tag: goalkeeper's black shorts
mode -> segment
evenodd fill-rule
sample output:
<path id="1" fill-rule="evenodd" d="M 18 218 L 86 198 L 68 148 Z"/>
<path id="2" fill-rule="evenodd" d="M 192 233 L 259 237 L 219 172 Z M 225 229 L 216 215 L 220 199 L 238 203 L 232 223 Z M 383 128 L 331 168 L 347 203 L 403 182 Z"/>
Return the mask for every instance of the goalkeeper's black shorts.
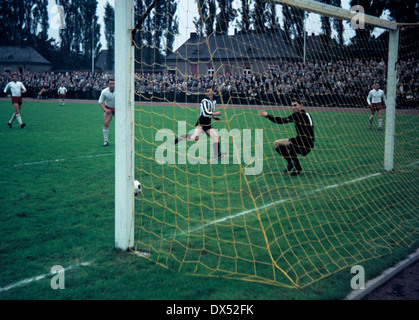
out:
<path id="1" fill-rule="evenodd" d="M 298 136 L 294 138 L 290 138 L 289 141 L 291 143 L 290 147 L 298 154 L 302 154 L 300 155 L 305 156 L 314 148 L 314 139 L 306 138 L 300 137 L 302 136 Z"/>

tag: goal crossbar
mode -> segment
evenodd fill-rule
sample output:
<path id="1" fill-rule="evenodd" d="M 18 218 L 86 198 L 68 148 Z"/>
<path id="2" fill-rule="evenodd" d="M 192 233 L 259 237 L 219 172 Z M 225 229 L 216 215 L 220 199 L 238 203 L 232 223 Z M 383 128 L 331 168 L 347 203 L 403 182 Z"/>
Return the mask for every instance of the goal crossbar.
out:
<path id="1" fill-rule="evenodd" d="M 350 21 L 360 13 L 338 7 L 326 4 L 321 3 L 316 1 L 298 0 L 271 0 L 278 4 L 284 4 L 299 8 L 299 9 L 311 12 L 320 14 L 326 16 L 343 20 Z M 397 23 L 366 14 L 363 14 L 364 23 L 383 28 L 390 30 L 397 30 L 398 26 Z"/>

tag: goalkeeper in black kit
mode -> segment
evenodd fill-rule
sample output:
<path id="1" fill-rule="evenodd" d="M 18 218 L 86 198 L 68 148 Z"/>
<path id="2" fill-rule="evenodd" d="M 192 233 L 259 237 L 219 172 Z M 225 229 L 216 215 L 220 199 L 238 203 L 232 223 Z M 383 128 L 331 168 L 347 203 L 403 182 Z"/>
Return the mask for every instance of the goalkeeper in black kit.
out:
<path id="1" fill-rule="evenodd" d="M 278 124 L 284 124 L 294 122 L 297 134 L 295 138 L 275 140 L 274 145 L 274 149 L 287 160 L 287 167 L 284 173 L 288 173 L 292 171 L 291 175 L 295 176 L 301 173 L 302 169 L 300 162 L 298 158 L 298 154 L 305 156 L 310 153 L 314 146 L 315 138 L 313 121 L 311 117 L 303 108 L 302 102 L 297 98 L 293 98 L 291 104 L 293 112 L 290 116 L 283 118 L 270 115 L 265 111 L 259 111 L 259 115 L 268 118 L 269 120 Z"/>

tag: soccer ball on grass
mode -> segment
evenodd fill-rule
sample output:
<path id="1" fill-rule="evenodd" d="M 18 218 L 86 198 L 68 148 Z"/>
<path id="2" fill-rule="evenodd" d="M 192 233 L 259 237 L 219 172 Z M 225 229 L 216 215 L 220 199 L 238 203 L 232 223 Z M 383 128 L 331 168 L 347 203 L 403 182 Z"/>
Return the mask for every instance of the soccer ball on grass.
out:
<path id="1" fill-rule="evenodd" d="M 141 191 L 142 193 L 142 190 L 140 182 L 138 180 L 134 180 L 134 195 L 137 196 Z"/>

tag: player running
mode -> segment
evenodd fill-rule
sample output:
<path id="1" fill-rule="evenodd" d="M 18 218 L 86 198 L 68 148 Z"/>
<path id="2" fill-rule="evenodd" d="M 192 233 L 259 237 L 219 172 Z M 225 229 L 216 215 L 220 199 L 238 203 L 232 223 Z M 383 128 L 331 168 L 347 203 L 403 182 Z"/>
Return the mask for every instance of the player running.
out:
<path id="1" fill-rule="evenodd" d="M 18 78 L 16 73 L 12 73 L 12 81 L 7 84 L 4 90 L 5 94 L 10 88 L 12 103 L 15 110 L 15 111 L 8 123 L 9 128 L 12 128 L 12 123 L 16 118 L 21 128 L 23 128 L 27 125 L 22 121 L 21 117 L 20 112 L 23 102 L 22 101 L 22 94 L 26 93 L 27 91 L 24 85 L 19 81 L 17 81 Z"/>
<path id="2" fill-rule="evenodd" d="M 294 122 L 297 135 L 295 138 L 276 140 L 273 145 L 275 150 L 287 160 L 287 167 L 284 173 L 288 173 L 295 169 L 290 175 L 295 176 L 301 173 L 302 169 L 297 153 L 305 157 L 314 147 L 315 138 L 313 121 L 311 117 L 303 108 L 302 102 L 297 98 L 293 98 L 291 103 L 293 114 L 285 118 L 269 115 L 266 111 L 260 110 L 259 115 L 267 118 L 271 121 L 278 124 L 284 124 Z"/>
<path id="3" fill-rule="evenodd" d="M 212 120 L 221 120 L 218 116 L 222 115 L 220 111 L 215 111 L 216 104 L 216 100 L 214 98 L 214 90 L 209 86 L 206 90 L 206 97 L 201 101 L 200 108 L 200 115 L 195 125 L 195 129 L 193 135 L 184 135 L 179 137 L 175 139 L 175 144 L 182 140 L 198 141 L 200 135 L 204 132 L 211 138 L 213 142 L 214 154 L 214 160 L 218 159 L 225 155 L 225 153 L 221 153 L 220 143 L 220 139 L 215 129 L 212 128 Z"/>

